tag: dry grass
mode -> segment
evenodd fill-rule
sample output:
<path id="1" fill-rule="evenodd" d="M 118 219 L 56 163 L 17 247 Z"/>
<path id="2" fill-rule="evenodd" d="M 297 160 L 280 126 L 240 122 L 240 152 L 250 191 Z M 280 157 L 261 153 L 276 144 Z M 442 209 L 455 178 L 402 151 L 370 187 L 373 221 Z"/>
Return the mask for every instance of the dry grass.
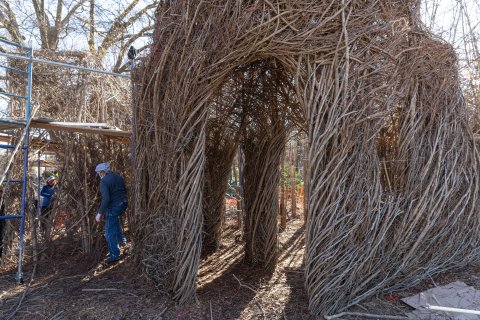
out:
<path id="1" fill-rule="evenodd" d="M 34 280 L 24 297 L 26 286 L 17 286 L 14 281 L 15 265 L 0 271 L 0 318 L 6 318 L 18 307 L 13 319 L 51 319 L 56 317 L 62 319 L 176 319 L 181 320 L 212 319 L 272 319 L 311 320 L 319 318 L 309 314 L 307 294 L 305 288 L 304 257 L 305 243 L 304 234 L 305 228 L 301 220 L 290 220 L 285 230 L 278 235 L 279 251 L 276 269 L 268 271 L 252 267 L 244 261 L 243 246 L 238 236 L 241 232 L 237 227 L 234 215 L 228 215 L 225 221 L 221 244 L 213 254 L 202 256 L 198 276 L 198 302 L 181 306 L 172 303 L 167 295 L 159 295 L 155 287 L 138 273 L 130 257 L 125 258 L 120 264 L 106 267 L 99 265 L 98 260 L 94 255 L 76 252 L 72 243 L 55 243 L 56 248 L 61 248 L 50 259 L 38 262 Z M 455 272 L 448 272 L 422 282 L 410 289 L 395 292 L 391 295 L 377 294 L 347 311 L 383 315 L 403 316 L 412 309 L 398 299 L 416 294 L 437 285 L 441 285 L 460 280 L 476 287 L 480 287 L 479 266 L 474 266 Z M 26 278 L 29 282 L 33 264 L 26 264 Z M 353 317 L 341 317 L 345 319 L 364 319 Z"/>

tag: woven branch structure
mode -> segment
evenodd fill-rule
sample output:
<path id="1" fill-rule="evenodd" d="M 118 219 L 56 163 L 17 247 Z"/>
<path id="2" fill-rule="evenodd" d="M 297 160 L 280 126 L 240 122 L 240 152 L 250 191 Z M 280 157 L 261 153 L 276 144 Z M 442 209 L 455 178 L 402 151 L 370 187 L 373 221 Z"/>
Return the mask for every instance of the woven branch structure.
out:
<path id="1" fill-rule="evenodd" d="M 296 0 L 211 0 L 164 1 L 157 9 L 158 22 L 151 52 L 136 73 L 135 112 L 136 197 L 134 222 L 135 255 L 144 272 L 181 303 L 195 298 L 197 273 L 202 245 L 219 245 L 223 218 L 221 198 L 225 191 L 227 175 L 238 144 L 244 145 L 245 255 L 249 262 L 269 269 L 275 266 L 277 251 L 277 224 L 279 168 L 288 133 L 293 127 L 308 134 L 308 217 L 306 231 L 305 277 L 310 309 L 313 314 L 328 314 L 343 310 L 376 293 L 410 286 L 434 274 L 479 260 L 478 251 L 480 221 L 474 210 L 478 205 L 478 159 L 459 82 L 456 55 L 451 46 L 426 31 L 419 19 L 420 0 L 340 0 L 318 1 Z"/>
<path id="2" fill-rule="evenodd" d="M 82 251 L 91 251 L 95 245 L 99 246 L 100 242 L 95 240 L 101 236 L 94 219 L 99 203 L 100 194 L 98 190 L 99 180 L 94 170 L 96 165 L 101 162 L 111 162 L 112 168 L 125 176 L 128 182 L 131 164 L 128 145 L 104 136 L 79 133 L 62 132 L 57 130 L 31 129 L 33 139 L 30 146 L 30 172 L 28 198 L 28 206 L 32 205 L 37 196 L 37 188 L 31 183 L 37 181 L 36 159 L 46 153 L 55 154 L 59 178 L 54 209 L 54 216 L 65 216 L 58 218 L 66 221 L 66 228 L 70 228 L 69 233 L 81 236 Z M 107 122 L 111 125 L 128 130 L 131 119 L 130 84 L 125 80 L 91 72 L 65 68 L 43 64 L 35 64 L 33 68 L 32 97 L 32 107 L 37 110 L 35 116 L 66 122 Z M 47 50 L 34 51 L 34 56 L 43 59 L 98 69 L 100 65 L 92 56 L 79 51 L 54 52 Z M 27 77 L 14 72 L 8 72 L 8 92 L 20 95 L 26 95 Z M 25 110 L 23 102 L 10 99 L 10 116 L 23 119 Z M 21 199 L 21 193 L 8 186 L 6 207 L 14 213 L 12 206 Z M 10 172 L 10 177 L 21 179 L 23 171 L 22 154 L 18 153 L 15 164 Z M 11 60 L 9 65 L 26 71 L 26 61 Z M 15 129 L 17 137 L 23 134 L 23 129 Z M 8 243 L 14 244 L 16 237 L 9 237 Z M 31 225 L 27 223 L 27 234 L 29 238 Z M 63 235 L 65 229 L 52 230 Z M 54 168 L 47 168 L 48 172 Z"/>

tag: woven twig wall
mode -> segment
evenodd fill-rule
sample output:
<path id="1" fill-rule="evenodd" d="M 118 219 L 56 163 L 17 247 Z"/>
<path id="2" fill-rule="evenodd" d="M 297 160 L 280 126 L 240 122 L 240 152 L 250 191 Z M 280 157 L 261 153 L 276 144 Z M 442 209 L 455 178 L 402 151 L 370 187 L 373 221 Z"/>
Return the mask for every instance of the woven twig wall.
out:
<path id="1" fill-rule="evenodd" d="M 78 133 L 67 133 L 55 130 L 31 129 L 31 135 L 35 137 L 30 146 L 30 160 L 35 160 L 46 152 L 55 153 L 59 175 L 59 189 L 54 214 L 60 211 L 68 212 L 68 224 L 73 225 L 71 232 L 80 231 L 82 238 L 82 250 L 89 251 L 93 246 L 93 239 L 100 234 L 95 229 L 94 218 L 98 203 L 98 187 L 99 181 L 94 169 L 99 162 L 111 162 L 112 168 L 124 175 L 128 184 L 131 164 L 128 145 L 101 135 Z M 34 64 L 32 76 L 32 107 L 38 110 L 34 117 L 43 117 L 57 121 L 90 122 L 105 122 L 125 130 L 130 128 L 130 111 L 131 107 L 129 82 L 125 79 L 84 71 L 43 64 Z M 92 57 L 83 52 L 54 52 L 47 50 L 34 51 L 34 56 L 47 60 L 94 68 L 98 68 L 100 64 Z M 27 85 L 27 76 L 10 71 L 8 84 L 10 91 L 25 96 Z M 24 104 L 12 99 L 10 105 L 10 116 L 23 118 L 25 110 Z M 11 65 L 26 71 L 27 61 L 11 60 Z M 21 175 L 23 166 L 22 159 L 17 159 L 12 172 Z M 28 199 L 36 199 L 36 189 L 32 185 L 28 192 Z M 54 232 L 62 233 L 63 229 L 59 228 Z"/>
<path id="2" fill-rule="evenodd" d="M 242 96 L 242 113 L 248 113 L 244 136 L 248 168 L 264 149 L 272 154 L 247 171 L 245 180 L 258 194 L 249 196 L 249 203 L 271 203 L 270 208 L 250 206 L 251 226 L 264 226 L 266 243 L 256 243 L 250 255 L 258 257 L 257 252 L 270 252 L 258 258 L 267 267 L 271 265 L 271 249 L 276 239 L 269 230 L 276 229 L 276 221 L 259 214 L 264 209 L 268 216 L 275 211 L 273 185 L 277 184 L 279 160 L 273 155 L 282 151 L 281 135 L 274 128 L 304 119 L 303 126 L 309 137 L 309 193 L 306 254 L 306 285 L 312 312 L 326 314 L 342 310 L 380 291 L 411 285 L 435 273 L 477 260 L 479 221 L 472 210 L 478 206 L 478 162 L 458 81 L 456 60 L 452 48 L 423 30 L 418 15 L 419 1 L 365 0 L 321 1 L 184 1 L 164 3 L 157 10 L 158 24 L 151 54 L 139 70 L 136 138 L 137 173 L 136 234 L 136 256 L 148 275 L 172 290 L 176 299 L 182 302 L 193 299 L 201 245 L 202 209 L 206 147 L 206 127 L 208 115 L 225 83 L 238 83 L 229 91 L 232 96 Z M 288 116 L 287 120 L 264 121 L 266 113 L 263 87 L 274 83 L 268 76 L 277 72 L 275 88 L 295 87 L 295 98 L 288 91 L 272 104 Z M 269 123 L 269 131 L 261 137 L 255 129 L 248 135 L 249 125 Z M 253 77 L 260 81 L 259 90 L 244 90 Z M 225 126 L 237 122 L 226 116 Z"/>

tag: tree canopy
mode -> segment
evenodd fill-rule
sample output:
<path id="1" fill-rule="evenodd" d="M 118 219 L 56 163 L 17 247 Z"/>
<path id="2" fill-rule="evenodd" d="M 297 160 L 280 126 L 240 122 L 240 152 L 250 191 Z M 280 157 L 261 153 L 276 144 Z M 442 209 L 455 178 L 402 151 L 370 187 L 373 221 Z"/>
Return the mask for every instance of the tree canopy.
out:
<path id="1" fill-rule="evenodd" d="M 125 55 L 129 47 L 133 44 L 140 45 L 139 52 L 145 49 L 154 24 L 154 10 L 158 4 L 158 0 L 151 1 L 135 0 L 104 1 L 92 0 L 0 0 L 0 36 L 22 44 L 29 44 L 31 41 L 34 48 L 47 49 L 55 51 L 72 50 L 78 50 L 87 51 L 96 57 L 98 61 L 118 72 L 126 72 Z"/>

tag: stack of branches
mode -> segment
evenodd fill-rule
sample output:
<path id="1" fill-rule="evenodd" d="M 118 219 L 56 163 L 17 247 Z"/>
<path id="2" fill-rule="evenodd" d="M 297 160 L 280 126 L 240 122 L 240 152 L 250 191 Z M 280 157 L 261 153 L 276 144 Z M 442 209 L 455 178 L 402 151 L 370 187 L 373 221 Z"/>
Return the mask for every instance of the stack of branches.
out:
<path id="1" fill-rule="evenodd" d="M 129 176 L 129 147 L 125 143 L 104 136 L 79 133 L 72 133 L 43 129 L 31 129 L 33 140 L 30 149 L 30 167 L 28 197 L 28 212 L 36 212 L 32 202 L 37 196 L 37 160 L 47 154 L 54 156 L 55 166 L 44 168 L 52 173 L 54 169 L 58 170 L 59 177 L 52 212 L 48 217 L 40 217 L 49 228 L 42 230 L 39 252 L 44 251 L 53 239 L 67 235 L 75 236 L 70 243 L 76 248 L 89 253 L 95 246 L 99 246 L 100 233 L 93 221 L 99 201 L 98 185 L 99 181 L 94 170 L 97 163 L 110 161 L 113 169 Z M 56 121 L 95 123 L 104 123 L 126 130 L 130 130 L 130 88 L 128 80 L 81 70 L 64 68 L 45 64 L 35 64 L 33 68 L 32 101 L 33 116 Z M 87 54 L 79 52 L 55 52 L 44 50 L 34 52 L 35 56 L 44 59 L 99 69 L 100 65 Z M 21 95 L 26 95 L 27 79 L 20 74 L 11 72 L 9 76 L 9 92 Z M 10 115 L 14 118 L 23 119 L 25 110 L 24 105 L 12 99 L 10 105 Z M 36 241 L 37 225 L 27 220 L 27 243 Z M 19 152 L 9 175 L 22 177 L 21 154 Z M 19 69 L 26 70 L 26 62 L 11 60 L 10 65 Z M 6 234 L 7 245 L 13 245 L 18 238 L 11 234 Z M 12 134 L 18 138 L 23 134 L 23 130 L 18 130 Z M 4 256 L 10 256 L 13 251 L 9 250 Z M 11 200 L 21 198 L 8 196 Z M 12 226 L 10 233 L 18 228 Z M 45 179 L 40 179 L 41 184 L 45 183 Z M 29 215 L 27 219 L 33 219 L 33 215 Z M 15 220 L 8 223 L 16 224 Z"/>
<path id="2" fill-rule="evenodd" d="M 181 0 L 161 3 L 157 11 L 158 22 L 150 55 L 137 71 L 136 118 L 136 191 L 134 237 L 137 242 L 135 256 L 147 275 L 156 280 L 160 287 L 172 290 L 175 299 L 182 303 L 195 297 L 196 277 L 202 244 L 202 225 L 209 227 L 220 213 L 201 205 L 208 199 L 213 170 L 207 166 L 224 150 L 227 166 L 235 140 L 244 141 L 247 158 L 245 179 L 253 190 L 246 191 L 246 243 L 253 235 L 259 240 L 246 246 L 247 256 L 269 268 L 274 264 L 277 221 L 271 217 L 277 209 L 278 168 L 290 122 L 308 133 L 308 207 L 305 267 L 306 285 L 311 313 L 328 314 L 343 310 L 379 292 L 410 286 L 439 272 L 477 261 L 480 221 L 473 212 L 478 206 L 478 160 L 459 83 L 457 61 L 452 47 L 426 31 L 419 18 L 420 0 L 336 0 L 316 2 L 301 0 L 250 1 L 244 0 L 219 1 Z M 217 117 L 213 131 L 211 114 L 216 112 L 220 100 L 231 104 L 221 119 Z M 225 137 L 233 128 L 238 129 L 225 148 Z M 292 88 L 282 96 L 280 88 Z M 230 117 L 238 108 L 240 117 Z M 251 234 L 248 225 L 260 232 Z M 225 92 L 235 97 L 224 98 Z M 276 99 L 268 99 L 272 91 Z M 241 99 L 240 109 L 234 105 Z"/>

